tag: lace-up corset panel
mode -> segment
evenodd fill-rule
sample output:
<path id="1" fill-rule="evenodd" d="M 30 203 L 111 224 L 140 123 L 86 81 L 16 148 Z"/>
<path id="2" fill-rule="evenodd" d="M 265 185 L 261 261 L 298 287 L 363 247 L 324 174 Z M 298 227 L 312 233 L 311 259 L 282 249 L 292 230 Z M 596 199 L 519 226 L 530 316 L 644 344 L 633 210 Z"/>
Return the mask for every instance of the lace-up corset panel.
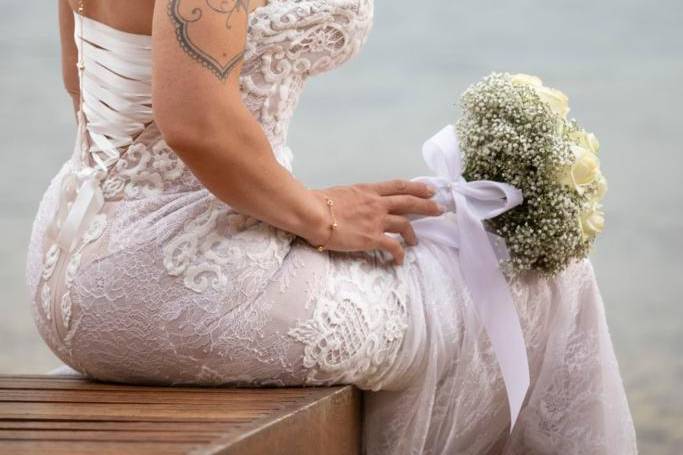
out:
<path id="1" fill-rule="evenodd" d="M 151 102 L 151 37 L 128 33 L 113 29 L 102 23 L 74 13 L 76 25 L 74 31 L 76 44 L 78 48 L 81 73 L 81 91 L 83 95 L 82 111 L 87 121 L 85 127 L 91 140 L 89 151 L 96 164 L 103 169 L 116 162 L 120 156 L 119 149 L 132 145 L 134 137 L 140 133 L 153 118 Z"/>
<path id="2" fill-rule="evenodd" d="M 164 143 L 154 122 L 151 101 L 151 37 L 126 33 L 85 17 L 83 27 L 85 69 L 82 84 L 87 129 L 91 140 L 90 156 L 94 162 L 87 162 L 83 150 L 79 154 L 80 166 L 94 167 L 100 160 L 111 168 L 102 185 L 104 200 L 135 199 L 163 193 L 198 190 L 204 188 L 171 149 Z M 279 162 L 291 172 L 293 155 L 286 144 L 288 126 L 307 78 L 339 66 L 357 53 L 365 42 L 372 23 L 373 0 L 271 0 L 250 13 L 241 84 L 243 102 L 261 124 Z M 76 42 L 80 40 L 79 16 L 76 16 Z"/>

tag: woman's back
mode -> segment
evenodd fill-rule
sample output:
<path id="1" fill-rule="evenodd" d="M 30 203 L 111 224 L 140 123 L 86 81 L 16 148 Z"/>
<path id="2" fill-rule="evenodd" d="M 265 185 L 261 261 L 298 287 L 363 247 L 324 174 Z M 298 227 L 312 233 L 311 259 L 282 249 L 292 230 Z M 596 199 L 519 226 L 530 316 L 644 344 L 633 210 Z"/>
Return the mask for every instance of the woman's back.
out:
<path id="1" fill-rule="evenodd" d="M 155 0 L 86 0 L 82 2 L 81 0 L 68 0 L 69 5 L 73 11 L 77 11 L 83 3 L 85 15 L 99 22 L 128 33 L 150 35 L 152 34 L 152 28 Z"/>

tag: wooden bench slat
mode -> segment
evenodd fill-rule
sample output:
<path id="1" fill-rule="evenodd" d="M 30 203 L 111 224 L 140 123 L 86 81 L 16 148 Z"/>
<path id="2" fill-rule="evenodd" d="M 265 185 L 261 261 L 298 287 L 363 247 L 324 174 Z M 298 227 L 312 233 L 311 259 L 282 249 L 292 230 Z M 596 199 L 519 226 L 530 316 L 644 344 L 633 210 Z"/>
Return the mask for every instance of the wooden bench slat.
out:
<path id="1" fill-rule="evenodd" d="M 334 387 L 323 388 L 317 387 L 264 387 L 256 388 L 224 386 L 208 387 L 168 386 L 163 387 L 159 386 L 132 385 L 97 382 L 75 377 L 63 376 L 46 377 L 22 376 L 16 377 L 0 374 L 0 389 L 51 390 L 55 389 L 64 390 L 77 390 L 108 391 L 117 393 L 126 391 L 161 392 L 165 394 L 185 393 L 202 394 L 212 394 L 233 396 L 238 398 L 242 396 L 256 397 L 260 396 L 267 397 L 277 396 L 282 397 L 303 397 L 333 389 Z"/>
<path id="2" fill-rule="evenodd" d="M 108 403 L 155 404 L 195 404 L 199 405 L 206 404 L 239 404 L 240 406 L 249 405 L 250 407 L 286 405 L 299 403 L 303 398 L 310 399 L 310 396 L 297 396 L 277 394 L 269 395 L 256 395 L 248 393 L 240 395 L 213 394 L 209 392 L 205 394 L 181 392 L 169 393 L 143 390 L 115 392 L 109 391 L 75 390 L 44 390 L 0 389 L 0 402 L 37 402 Z"/>
<path id="3" fill-rule="evenodd" d="M 8 419 L 38 420 L 53 419 L 115 420 L 134 421 L 202 421 L 225 422 L 240 421 L 246 419 L 251 420 L 268 415 L 268 411 L 264 409 L 251 409 L 247 406 L 222 407 L 214 405 L 135 404 L 89 403 L 24 403 L 0 402 L 0 415 Z"/>
<path id="4" fill-rule="evenodd" d="M 201 433 L 188 431 L 166 432 L 140 431 L 93 431 L 81 430 L 77 431 L 69 430 L 0 430 L 0 441 L 7 440 L 65 441 L 75 441 L 134 442 L 138 441 L 160 443 L 208 443 L 222 436 L 221 432 L 205 432 Z"/>
<path id="5" fill-rule="evenodd" d="M 61 455 L 148 455 L 186 455 L 202 446 L 198 444 L 187 444 L 179 443 L 175 444 L 140 442 L 81 442 L 75 443 L 71 441 L 0 441 L 0 453 L 15 455 L 34 455 L 38 454 Z"/>
<path id="6" fill-rule="evenodd" d="M 127 421 L 98 421 L 76 420 L 0 420 L 0 429 L 7 430 L 87 430 L 110 431 L 142 431 L 165 432 L 190 431 L 200 433 L 204 432 L 211 433 L 219 433 L 223 434 L 230 425 L 223 422 L 173 422 L 161 421 L 157 422 Z"/>

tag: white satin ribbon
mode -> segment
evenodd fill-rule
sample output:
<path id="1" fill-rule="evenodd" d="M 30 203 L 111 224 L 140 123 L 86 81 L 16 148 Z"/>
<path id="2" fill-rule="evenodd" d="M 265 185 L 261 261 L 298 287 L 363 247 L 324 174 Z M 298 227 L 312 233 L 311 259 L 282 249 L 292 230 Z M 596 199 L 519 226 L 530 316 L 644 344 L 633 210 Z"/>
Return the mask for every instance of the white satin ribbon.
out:
<path id="1" fill-rule="evenodd" d="M 448 125 L 425 142 L 422 150 L 424 159 L 428 166 L 436 175 L 411 179 L 423 182 L 436 188 L 435 200 L 445 206 L 449 211 L 439 217 L 423 217 L 410 221 L 418 238 L 424 238 L 454 249 L 454 253 L 458 254 L 461 273 L 473 300 L 476 311 L 487 333 L 499 364 L 506 388 L 511 419 L 510 432 L 514 427 L 529 386 L 529 371 L 526 347 L 518 317 L 507 282 L 500 268 L 497 249 L 505 254 L 507 250 L 502 239 L 486 231 L 482 221 L 494 217 L 520 204 L 523 199 L 521 191 L 508 184 L 486 180 L 467 182 L 462 175 L 462 162 L 456 134 L 453 125 Z"/>
<path id="2" fill-rule="evenodd" d="M 97 169 L 85 167 L 75 174 L 79 183 L 79 188 L 75 199 L 68 210 L 67 215 L 61 226 L 57 240 L 58 246 L 65 252 L 70 253 L 73 249 L 76 243 L 76 239 L 80 238 L 88 227 L 93 218 L 100 210 L 104 203 L 104 199 L 100 185 L 100 178 Z"/>

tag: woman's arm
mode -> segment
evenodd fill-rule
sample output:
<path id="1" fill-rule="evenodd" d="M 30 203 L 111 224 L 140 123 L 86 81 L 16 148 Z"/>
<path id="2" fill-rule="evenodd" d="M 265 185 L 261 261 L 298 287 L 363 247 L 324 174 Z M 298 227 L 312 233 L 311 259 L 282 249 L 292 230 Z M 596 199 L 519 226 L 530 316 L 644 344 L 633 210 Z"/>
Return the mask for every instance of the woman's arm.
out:
<path id="1" fill-rule="evenodd" d="M 328 248 L 343 251 L 385 249 L 402 263 L 403 249 L 397 240 L 383 233 L 399 232 L 411 243 L 415 243 L 414 234 L 406 218 L 398 215 L 404 213 L 439 214 L 439 210 L 434 202 L 427 200 L 432 194 L 425 184 L 400 180 L 378 183 L 329 188 L 323 191 L 309 190 L 276 161 L 269 143 L 261 127 L 241 101 L 239 78 L 246 37 L 248 12 L 240 6 L 249 2 L 231 0 L 221 3 L 222 12 L 210 7 L 210 3 L 197 0 L 156 0 L 153 29 L 153 102 L 156 121 L 166 141 L 179 155 L 201 182 L 217 197 L 241 212 L 302 237 L 313 245 L 324 244 L 328 237 L 329 212 L 323 196 L 327 195 L 335 200 L 335 212 L 339 225 Z"/>
<path id="2" fill-rule="evenodd" d="M 71 96 L 75 114 L 78 110 L 80 101 L 80 91 L 77 64 L 78 54 L 74 38 L 74 21 L 72 9 L 67 0 L 59 0 L 59 18 L 61 49 L 62 72 L 63 82 L 67 92 Z"/>

